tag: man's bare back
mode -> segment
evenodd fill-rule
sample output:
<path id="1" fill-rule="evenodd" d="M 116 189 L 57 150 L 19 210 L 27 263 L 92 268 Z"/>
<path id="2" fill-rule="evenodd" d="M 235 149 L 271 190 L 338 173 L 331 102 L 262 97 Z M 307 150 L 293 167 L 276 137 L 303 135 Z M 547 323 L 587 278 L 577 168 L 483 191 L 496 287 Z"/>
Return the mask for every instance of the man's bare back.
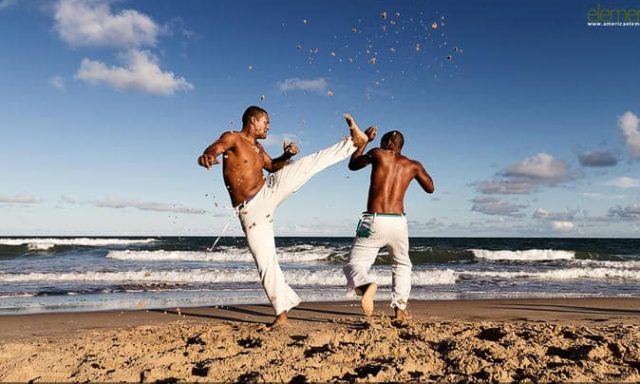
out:
<path id="1" fill-rule="evenodd" d="M 433 193 L 434 187 L 432 179 L 420 162 L 408 158 L 400 153 L 405 142 L 401 133 L 396 130 L 384 134 L 379 148 L 375 148 L 364 154 L 364 147 L 358 148 L 352 155 L 349 165 L 349 169 L 356 171 L 372 164 L 367 206 L 367 211 L 361 218 L 348 262 L 344 268 L 348 286 L 361 295 L 361 304 L 365 316 L 372 316 L 374 308 L 374 299 L 378 286 L 368 272 L 381 246 L 386 246 L 394 262 L 392 285 L 392 303 L 397 319 L 405 319 L 409 317 L 406 307 L 409 296 L 411 275 L 411 262 L 409 257 L 407 220 L 404 214 L 404 197 L 410 183 L 415 179 L 426 193 Z M 369 141 L 374 140 L 377 133 L 376 127 L 371 127 L 365 131 Z M 377 214 L 392 214 L 385 216 L 376 219 Z"/>
<path id="2" fill-rule="evenodd" d="M 404 197 L 411 181 L 415 179 L 426 193 L 433 193 L 434 189 L 433 181 L 420 162 L 408 158 L 400 153 L 403 141 L 399 132 L 394 131 L 387 134 L 383 137 L 380 148 L 374 148 L 365 154 L 363 149 L 357 150 L 352 156 L 349 166 L 350 170 L 357 170 L 371 164 L 372 168 L 367 205 L 367 211 L 374 213 L 404 213 Z M 376 128 L 372 127 L 365 131 L 370 141 L 374 139 L 377 133 Z"/>

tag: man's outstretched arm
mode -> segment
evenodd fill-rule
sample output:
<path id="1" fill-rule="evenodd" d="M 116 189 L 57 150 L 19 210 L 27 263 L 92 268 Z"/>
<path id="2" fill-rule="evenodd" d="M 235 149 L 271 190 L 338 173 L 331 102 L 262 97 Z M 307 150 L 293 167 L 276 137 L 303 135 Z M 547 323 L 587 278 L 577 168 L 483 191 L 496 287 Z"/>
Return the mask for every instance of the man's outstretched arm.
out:
<path id="1" fill-rule="evenodd" d="M 198 159 L 198 163 L 199 165 L 209 170 L 212 165 L 220 163 L 218 162 L 217 157 L 233 146 L 233 136 L 231 132 L 226 132 L 221 135 L 219 139 L 215 141 L 209 146 L 205 149 L 203 153 Z"/>
<path id="2" fill-rule="evenodd" d="M 430 193 L 430 194 L 434 192 L 434 185 L 433 181 L 431 177 L 422 165 L 422 164 L 416 161 L 415 163 L 417 168 L 416 176 L 414 177 L 418 182 L 425 192 Z"/>
<path id="3" fill-rule="evenodd" d="M 368 142 L 362 147 L 358 147 L 351 157 L 348 166 L 350 170 L 355 171 L 361 169 L 365 167 L 371 163 L 371 158 L 370 153 L 364 154 L 367 144 L 375 139 L 377 132 L 377 127 L 369 127 L 365 132 L 368 138 Z"/>
<path id="4" fill-rule="evenodd" d="M 263 149 L 264 159 L 264 169 L 271 173 L 276 172 L 284 167 L 288 162 L 291 158 L 299 152 L 299 148 L 296 144 L 292 142 L 293 143 L 283 143 L 283 149 L 284 151 L 282 155 L 272 160 L 267 153 Z"/>

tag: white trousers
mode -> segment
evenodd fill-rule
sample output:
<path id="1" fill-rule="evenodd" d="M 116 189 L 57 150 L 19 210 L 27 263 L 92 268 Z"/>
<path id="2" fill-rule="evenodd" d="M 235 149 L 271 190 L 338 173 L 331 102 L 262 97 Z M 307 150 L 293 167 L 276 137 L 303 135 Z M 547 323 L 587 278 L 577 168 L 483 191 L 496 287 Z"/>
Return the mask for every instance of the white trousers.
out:
<path id="1" fill-rule="evenodd" d="M 273 222 L 275 208 L 290 195 L 300 188 L 314 175 L 326 168 L 350 156 L 356 148 L 350 138 L 341 141 L 330 147 L 302 158 L 285 166 L 279 171 L 267 176 L 264 185 L 256 195 L 247 202 L 238 207 L 238 215 L 247 239 L 248 245 L 255 261 L 263 287 L 275 311 L 276 315 L 289 310 L 300 303 L 300 299 L 293 289 L 285 282 L 284 275 L 279 265 L 276 253 Z"/>
<path id="2" fill-rule="evenodd" d="M 369 275 L 369 271 L 375 260 L 380 248 L 386 246 L 392 261 L 392 297 L 391 306 L 402 310 L 406 309 L 411 287 L 411 272 L 412 266 L 409 256 L 408 228 L 406 215 L 398 215 L 363 213 L 357 228 L 356 238 L 353 243 L 348 263 L 343 268 L 347 281 L 347 287 L 351 290 L 376 281 Z"/>

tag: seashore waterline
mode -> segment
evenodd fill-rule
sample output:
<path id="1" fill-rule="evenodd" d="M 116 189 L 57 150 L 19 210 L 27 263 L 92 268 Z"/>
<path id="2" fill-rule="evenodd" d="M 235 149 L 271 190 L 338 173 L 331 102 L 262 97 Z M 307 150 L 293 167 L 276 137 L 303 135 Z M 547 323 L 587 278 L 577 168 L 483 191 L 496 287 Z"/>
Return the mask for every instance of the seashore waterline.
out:
<path id="1" fill-rule="evenodd" d="M 253 261 L 243 237 L 223 237 L 212 252 L 207 251 L 213 239 L 209 237 L 147 237 L 143 238 L 61 237 L 0 237 L 0 314 L 12 314 L 203 306 L 267 303 Z M 432 300 L 481 299 L 489 298 L 582 297 L 603 296 L 620 297 L 640 295 L 640 239 L 483 238 L 410 238 L 410 252 L 413 266 L 411 299 Z M 276 241 L 280 263 L 288 282 L 305 301 L 342 301 L 355 299 L 346 290 L 342 267 L 353 239 L 348 237 L 278 237 Z M 380 288 L 376 299 L 384 301 L 390 298 L 391 268 L 387 253 L 382 249 L 373 270 Z"/>

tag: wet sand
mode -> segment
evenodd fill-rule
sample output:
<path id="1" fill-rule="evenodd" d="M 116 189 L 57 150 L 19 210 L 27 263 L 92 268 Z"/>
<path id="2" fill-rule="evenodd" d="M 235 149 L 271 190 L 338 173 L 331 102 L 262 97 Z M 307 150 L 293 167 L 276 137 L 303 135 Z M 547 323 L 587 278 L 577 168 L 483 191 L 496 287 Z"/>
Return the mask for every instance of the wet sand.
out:
<path id="1" fill-rule="evenodd" d="M 263 305 L 101 312 L 0 316 L 0 381 L 130 381 L 141 382 L 206 381 L 258 382 L 267 381 L 301 382 L 336 381 L 509 381 L 520 380 L 543 381 L 640 381 L 640 298 L 587 298 L 583 299 L 550 299 L 418 301 L 411 302 L 412 321 L 394 321 L 388 303 L 377 302 L 375 316 L 365 320 L 357 303 L 305 303 L 290 313 L 291 326 L 273 330 L 266 326 L 273 318 L 271 307 Z"/>

